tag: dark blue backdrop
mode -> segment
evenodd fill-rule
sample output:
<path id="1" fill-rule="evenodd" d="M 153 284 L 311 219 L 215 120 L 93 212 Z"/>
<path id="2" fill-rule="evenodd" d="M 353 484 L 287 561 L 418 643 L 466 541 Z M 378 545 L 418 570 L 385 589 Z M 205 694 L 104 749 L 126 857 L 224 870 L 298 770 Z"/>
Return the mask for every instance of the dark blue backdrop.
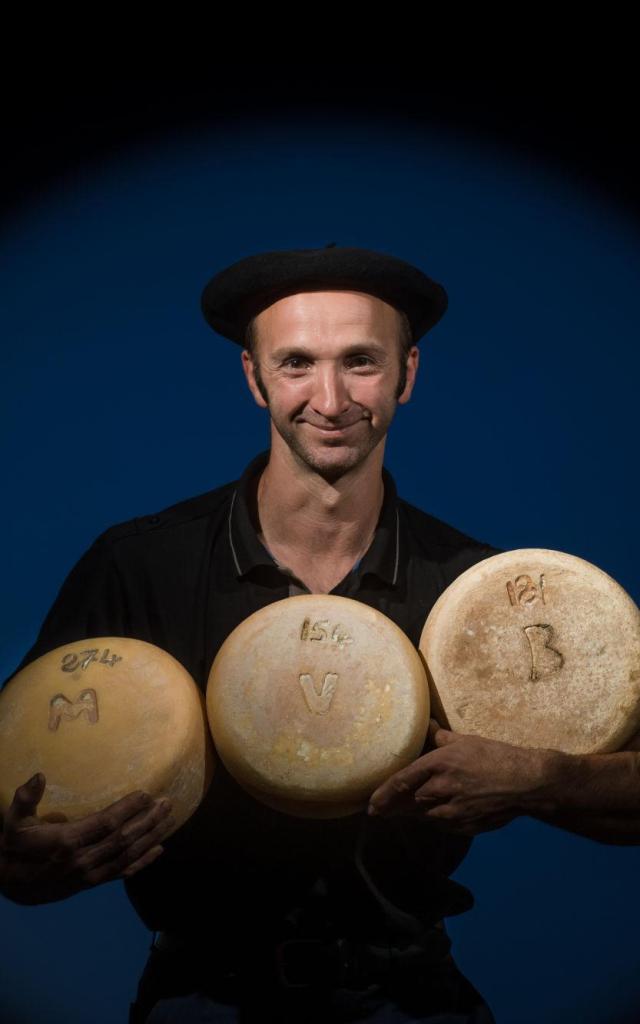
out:
<path id="1" fill-rule="evenodd" d="M 505 548 L 535 546 L 561 549 L 591 560 L 615 577 L 638 602 L 636 422 L 639 234 L 623 213 L 577 179 L 499 148 L 378 118 L 344 121 L 319 115 L 303 123 L 287 117 L 174 135 L 164 143 L 130 148 L 95 166 L 85 165 L 17 213 L 2 235 L 4 385 L 2 451 L 6 496 L 2 511 L 4 597 L 0 672 L 6 677 L 29 646 L 66 573 L 98 533 L 114 522 L 150 512 L 234 478 L 268 439 L 267 421 L 246 390 L 237 347 L 211 333 L 199 314 L 199 292 L 211 273 L 246 254 L 270 248 L 316 247 L 331 241 L 386 250 L 417 264 L 447 286 L 451 309 L 423 343 L 420 378 L 409 406 L 400 408 L 388 441 L 386 461 L 404 498 L 481 539 Z M 607 847 L 524 819 L 479 838 L 456 876 L 476 893 L 476 909 L 448 923 L 458 961 L 493 1006 L 499 1024 L 632 1022 L 640 1005 L 636 934 L 638 849 Z M 117 882 L 59 904 L 23 909 L 1 899 L 3 1020 L 74 1024 L 123 1022 L 150 940 Z"/>

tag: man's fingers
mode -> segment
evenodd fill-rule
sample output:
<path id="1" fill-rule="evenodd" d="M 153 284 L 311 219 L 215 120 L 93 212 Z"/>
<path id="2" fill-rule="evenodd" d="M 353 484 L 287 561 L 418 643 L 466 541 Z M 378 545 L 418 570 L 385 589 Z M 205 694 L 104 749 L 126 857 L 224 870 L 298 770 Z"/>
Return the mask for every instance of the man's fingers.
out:
<path id="1" fill-rule="evenodd" d="M 369 813 L 384 813 L 412 807 L 414 803 L 414 792 L 429 779 L 435 764 L 434 757 L 434 751 L 424 755 L 386 780 L 371 796 L 369 802 L 369 807 L 375 809 Z"/>
<path id="2" fill-rule="evenodd" d="M 430 718 L 429 723 L 427 737 L 427 741 L 429 746 L 431 747 L 435 746 L 435 734 L 441 727 L 435 718 Z"/>
<path id="3" fill-rule="evenodd" d="M 175 824 L 175 820 L 171 814 L 172 805 L 169 799 L 159 800 L 146 814 L 140 814 L 127 821 L 120 831 L 126 842 L 130 843 L 149 832 L 152 826 L 162 824 L 165 829 Z"/>
<path id="4" fill-rule="evenodd" d="M 97 812 L 70 824 L 70 834 L 78 841 L 78 846 L 88 846 L 99 842 L 121 827 L 131 819 L 142 812 L 146 812 L 154 805 L 154 799 L 147 793 L 140 791 L 136 791 L 120 799 L 101 811 Z"/>
<path id="5" fill-rule="evenodd" d="M 415 790 L 414 794 L 414 798 L 418 804 L 422 805 L 437 802 L 446 802 L 460 795 L 462 792 L 463 787 L 460 781 L 445 774 L 439 773 L 432 776 Z"/>
<path id="6" fill-rule="evenodd" d="M 397 809 L 413 801 L 413 793 L 403 780 L 394 778 L 388 780 L 369 797 L 368 814 L 370 815 L 387 813 L 393 809 Z"/>
<path id="7" fill-rule="evenodd" d="M 142 813 L 127 821 L 125 825 L 113 832 L 99 843 L 85 846 L 76 859 L 76 863 L 88 870 L 118 860 L 133 848 L 136 858 L 144 849 L 139 845 L 133 845 L 142 840 L 145 849 L 151 840 L 154 842 L 164 837 L 169 830 L 176 824 L 171 812 L 171 803 L 167 799 L 159 802 L 148 811 Z"/>
<path id="8" fill-rule="evenodd" d="M 45 775 L 37 772 L 32 778 L 16 789 L 12 803 L 8 809 L 5 821 L 5 830 L 9 830 L 20 821 L 36 814 L 37 806 L 42 798 L 46 785 Z"/>
<path id="9" fill-rule="evenodd" d="M 122 875 L 126 878 L 130 877 L 142 868 L 153 862 L 164 850 L 163 846 L 159 845 L 154 847 L 132 864 L 122 871 Z"/>
<path id="10" fill-rule="evenodd" d="M 12 807 L 18 810 L 18 816 L 8 813 L 4 834 L 4 853 L 12 860 L 30 864 L 49 863 L 54 871 L 59 867 L 74 872 L 81 852 L 87 850 L 96 854 L 90 861 L 90 865 L 111 861 L 118 857 L 140 837 L 152 831 L 160 821 L 162 825 L 152 836 L 156 841 L 164 837 L 172 826 L 168 817 L 171 807 L 170 800 L 156 801 L 147 793 L 135 792 L 127 795 L 101 811 L 72 822 L 53 822 L 34 817 L 29 821 L 26 815 L 20 816 L 25 807 L 32 806 L 34 798 L 22 786 L 17 794 Z M 131 860 L 125 858 L 121 866 L 126 866 Z M 145 851 L 138 849 L 136 856 Z M 42 786 L 40 779 L 37 793 Z"/>
<path id="11" fill-rule="evenodd" d="M 118 851 L 116 856 L 109 856 L 108 852 L 104 850 L 98 853 L 86 851 L 79 855 L 76 861 L 77 866 L 81 868 L 83 880 L 90 885 L 96 885 L 119 877 L 135 864 L 143 860 L 152 849 L 158 848 L 160 840 L 166 837 L 167 832 L 176 822 L 169 816 L 164 818 L 152 828 L 137 839 Z"/>
<path id="12" fill-rule="evenodd" d="M 430 720 L 428 734 L 430 743 L 437 748 L 458 740 L 460 735 L 439 724 L 435 719 L 431 718 Z"/>
<path id="13" fill-rule="evenodd" d="M 369 801 L 368 812 L 371 815 L 379 814 L 384 815 L 413 813 L 417 807 L 414 794 L 414 790 L 405 783 L 398 783 L 391 788 L 380 790 L 373 794 Z"/>

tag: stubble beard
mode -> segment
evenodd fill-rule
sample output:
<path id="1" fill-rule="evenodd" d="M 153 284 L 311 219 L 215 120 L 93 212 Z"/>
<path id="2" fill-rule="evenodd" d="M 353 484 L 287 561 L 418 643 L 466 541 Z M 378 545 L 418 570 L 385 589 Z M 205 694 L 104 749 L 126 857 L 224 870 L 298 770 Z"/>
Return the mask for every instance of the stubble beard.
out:
<path id="1" fill-rule="evenodd" d="M 397 406 L 397 399 L 404 389 L 404 374 L 401 367 L 400 387 L 396 390 L 392 409 L 384 424 L 374 429 L 370 418 L 367 419 L 368 428 L 355 428 L 363 431 L 366 437 L 358 444 L 345 444 L 343 440 L 337 444 L 325 445 L 317 447 L 303 443 L 302 432 L 313 428 L 305 427 L 302 422 L 290 425 L 281 423 L 274 417 L 268 393 L 260 374 L 259 366 L 256 361 L 254 372 L 256 384 L 269 410 L 272 424 L 289 449 L 300 462 L 310 468 L 329 483 L 333 483 L 345 474 L 362 464 L 385 437 Z M 321 452 L 340 449 L 340 456 L 331 456 L 329 460 L 322 458 Z M 369 417 L 369 413 L 363 412 L 364 417 Z"/>
<path id="2" fill-rule="evenodd" d="M 272 424 L 289 449 L 300 462 L 310 468 L 329 483 L 333 483 L 349 472 L 361 465 L 384 438 L 385 432 L 372 429 L 370 420 L 363 440 L 356 444 L 347 444 L 343 443 L 326 445 L 321 442 L 317 445 L 305 444 L 302 435 L 305 430 L 313 429 L 301 422 L 292 425 L 291 430 L 275 420 L 272 415 Z"/>

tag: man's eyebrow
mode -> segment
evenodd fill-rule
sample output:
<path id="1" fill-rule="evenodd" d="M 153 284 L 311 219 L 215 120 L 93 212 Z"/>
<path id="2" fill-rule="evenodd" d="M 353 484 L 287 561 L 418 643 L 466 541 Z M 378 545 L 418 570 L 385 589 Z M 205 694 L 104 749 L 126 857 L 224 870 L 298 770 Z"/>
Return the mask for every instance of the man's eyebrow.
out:
<path id="1" fill-rule="evenodd" d="M 388 356 L 389 354 L 386 348 L 378 342 L 368 340 L 360 342 L 353 342 L 340 351 L 340 355 L 344 357 L 356 354 L 368 354 L 384 356 Z M 292 355 L 301 355 L 310 358 L 316 357 L 314 351 L 302 344 L 297 344 L 293 343 L 276 349 L 271 353 L 270 359 L 279 360 Z"/>

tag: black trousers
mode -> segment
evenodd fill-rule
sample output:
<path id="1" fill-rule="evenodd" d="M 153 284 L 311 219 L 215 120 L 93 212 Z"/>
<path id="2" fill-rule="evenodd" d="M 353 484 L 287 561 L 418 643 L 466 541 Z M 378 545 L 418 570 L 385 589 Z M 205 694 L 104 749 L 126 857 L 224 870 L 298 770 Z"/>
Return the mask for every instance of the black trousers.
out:
<path id="1" fill-rule="evenodd" d="M 408 1014 L 427 1019 L 430 1014 L 437 1020 L 468 1021 L 474 1024 L 496 1024 L 493 1015 L 480 994 L 459 969 L 449 953 L 433 963 L 396 966 L 395 970 L 381 970 L 378 978 L 369 976 L 345 984 L 332 976 L 332 971 L 324 972 L 321 960 L 318 975 L 306 984 L 298 984 L 299 979 L 279 970 L 274 948 L 254 951 L 231 969 L 216 950 L 202 944 L 192 944 L 178 950 L 157 949 L 153 944 L 138 986 L 136 1001 L 131 1005 L 129 1024 L 143 1024 L 158 1001 L 199 993 L 215 1002 L 238 1007 L 238 1020 L 246 1024 L 302 1024 L 329 1024 L 366 1019 L 389 1002 Z"/>

